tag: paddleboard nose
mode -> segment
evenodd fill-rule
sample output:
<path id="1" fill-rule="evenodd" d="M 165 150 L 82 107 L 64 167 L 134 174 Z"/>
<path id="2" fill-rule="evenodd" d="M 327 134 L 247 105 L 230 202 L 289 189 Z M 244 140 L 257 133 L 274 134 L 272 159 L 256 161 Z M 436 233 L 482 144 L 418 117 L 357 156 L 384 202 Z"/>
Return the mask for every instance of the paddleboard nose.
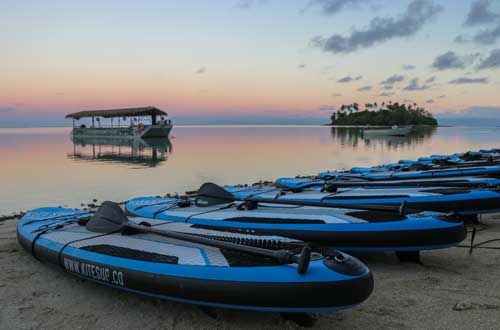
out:
<path id="1" fill-rule="evenodd" d="M 343 254 L 339 254 L 343 257 L 335 256 L 331 256 L 326 258 L 323 263 L 329 269 L 343 275 L 356 276 L 361 276 L 369 271 L 368 267 L 363 263 L 354 257 Z"/>

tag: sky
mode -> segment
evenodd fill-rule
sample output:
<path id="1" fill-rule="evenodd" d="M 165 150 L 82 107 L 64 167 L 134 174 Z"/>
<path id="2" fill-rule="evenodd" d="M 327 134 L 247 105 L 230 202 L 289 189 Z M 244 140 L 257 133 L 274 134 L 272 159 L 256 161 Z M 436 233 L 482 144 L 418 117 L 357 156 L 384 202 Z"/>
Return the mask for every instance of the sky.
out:
<path id="1" fill-rule="evenodd" d="M 74 111 L 152 105 L 167 111 L 176 123 L 194 124 L 255 123 L 326 123 L 332 111 L 347 103 L 416 102 L 440 118 L 478 118 L 489 123 L 494 119 L 500 120 L 500 1 L 494 0 L 279 0 L 92 1 L 22 1 L 0 0 L 0 126 L 67 125 L 63 115 Z"/>

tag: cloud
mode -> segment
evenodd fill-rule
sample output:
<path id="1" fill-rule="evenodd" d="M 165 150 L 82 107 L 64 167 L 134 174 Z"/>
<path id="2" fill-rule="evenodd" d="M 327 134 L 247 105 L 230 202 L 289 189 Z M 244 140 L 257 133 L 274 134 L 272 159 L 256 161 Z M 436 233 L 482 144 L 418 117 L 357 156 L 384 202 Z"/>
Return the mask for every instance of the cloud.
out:
<path id="1" fill-rule="evenodd" d="M 372 86 L 369 85 L 365 86 L 364 86 L 356 90 L 362 92 L 370 91 L 372 90 Z"/>
<path id="2" fill-rule="evenodd" d="M 242 9 L 248 9 L 255 5 L 256 4 L 262 4 L 268 2 L 268 0 L 239 0 L 236 5 L 237 8 Z"/>
<path id="3" fill-rule="evenodd" d="M 454 42 L 457 43 L 461 44 L 465 43 L 470 42 L 470 40 L 466 38 L 466 37 L 462 35 L 457 35 L 459 36 L 455 37 Z"/>
<path id="4" fill-rule="evenodd" d="M 395 94 L 391 92 L 387 93 L 389 92 L 385 92 L 381 93 L 377 96 L 384 97 L 388 97 L 393 95 Z"/>
<path id="5" fill-rule="evenodd" d="M 434 103 L 434 100 L 433 99 L 429 99 L 425 101 L 425 103 L 430 104 Z"/>
<path id="6" fill-rule="evenodd" d="M 395 84 L 404 80 L 406 78 L 402 75 L 395 74 L 391 76 L 380 82 L 380 84 L 384 85 L 383 89 L 384 88 L 386 90 L 392 90 L 394 85 Z"/>
<path id="7" fill-rule="evenodd" d="M 205 67 L 201 67 L 194 72 L 197 74 L 202 74 L 206 72 L 206 68 Z"/>
<path id="8" fill-rule="evenodd" d="M 479 63 L 478 68 L 479 70 L 491 68 L 496 68 L 500 67 L 500 49 L 496 49 L 492 51 L 491 52 L 488 57 L 483 60 Z"/>
<path id="9" fill-rule="evenodd" d="M 15 112 L 16 110 L 15 108 L 11 107 L 0 107 L 0 113 L 2 113 Z"/>
<path id="10" fill-rule="evenodd" d="M 477 0 L 472 3 L 468 14 L 464 23 L 464 25 L 469 26 L 474 26 L 491 23 L 495 21 L 499 16 L 499 15 L 495 13 L 490 10 L 490 6 L 492 2 L 491 0 Z"/>
<path id="11" fill-rule="evenodd" d="M 425 83 L 432 83 L 436 80 L 436 76 L 433 76 L 429 77 L 426 81 L 425 79 Z"/>
<path id="12" fill-rule="evenodd" d="M 462 69 L 465 67 L 465 63 L 464 59 L 458 56 L 452 51 L 449 51 L 441 55 L 437 56 L 432 64 L 432 67 L 437 70 L 458 69 Z"/>
<path id="13" fill-rule="evenodd" d="M 403 70 L 412 70 L 416 69 L 416 66 L 415 65 L 407 64 L 408 65 L 403 65 Z"/>
<path id="14" fill-rule="evenodd" d="M 348 83 L 353 81 L 357 81 L 362 79 L 362 76 L 350 77 L 352 76 L 347 76 L 342 78 L 336 81 L 339 83 Z"/>
<path id="15" fill-rule="evenodd" d="M 327 38 L 319 36 L 313 38 L 310 43 L 313 46 L 320 47 L 324 52 L 339 53 L 350 53 L 362 48 L 368 48 L 380 43 L 396 38 L 409 37 L 414 35 L 438 13 L 442 10 L 441 6 L 435 5 L 429 0 L 414 0 L 409 4 L 405 13 L 400 18 L 385 17 L 387 18 L 376 17 L 372 19 L 368 27 L 362 30 L 354 29 L 349 36 L 345 36 L 334 34 Z"/>
<path id="16" fill-rule="evenodd" d="M 463 77 L 459 78 L 449 81 L 449 84 L 487 84 L 488 82 L 488 78 L 484 77 L 480 78 L 472 78 Z"/>
<path id="17" fill-rule="evenodd" d="M 319 105 L 319 110 L 322 111 L 334 111 L 336 110 L 336 106 L 332 105 L 321 105 L 320 107 Z"/>
<path id="18" fill-rule="evenodd" d="M 427 84 L 421 85 L 419 83 L 419 79 L 417 78 L 413 78 L 410 82 L 404 89 L 404 90 L 409 91 L 416 91 L 425 90 L 430 88 L 430 86 L 426 85 Z"/>
<path id="19" fill-rule="evenodd" d="M 299 64 L 297 67 L 301 69 L 306 67 L 306 64 Z"/>
<path id="20" fill-rule="evenodd" d="M 500 24 L 497 25 L 497 26 L 491 29 L 482 30 L 475 35 L 472 40 L 477 43 L 487 45 L 494 44 L 500 37 Z"/>
<path id="21" fill-rule="evenodd" d="M 333 15 L 339 12 L 348 7 L 352 7 L 356 5 L 371 2 L 368 0 L 311 0 L 308 7 L 315 6 L 320 6 L 323 13 L 327 15 Z"/>
<path id="22" fill-rule="evenodd" d="M 393 85 L 396 83 L 403 81 L 406 78 L 402 75 L 395 74 L 391 76 L 380 82 L 380 84 L 385 85 Z"/>
<path id="23" fill-rule="evenodd" d="M 460 44 L 472 43 L 471 42 L 478 44 L 484 45 L 488 45 L 495 44 L 500 37 L 500 21 L 495 27 L 489 28 L 481 30 L 471 37 L 466 36 L 462 35 L 458 35 L 453 41 Z"/>

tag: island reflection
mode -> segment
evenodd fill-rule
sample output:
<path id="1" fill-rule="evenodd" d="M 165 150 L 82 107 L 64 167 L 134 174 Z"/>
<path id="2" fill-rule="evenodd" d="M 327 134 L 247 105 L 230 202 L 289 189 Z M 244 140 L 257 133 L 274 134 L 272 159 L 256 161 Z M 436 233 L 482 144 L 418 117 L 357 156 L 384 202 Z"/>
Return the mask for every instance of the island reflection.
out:
<path id="1" fill-rule="evenodd" d="M 409 135 L 403 136 L 373 135 L 363 135 L 363 128 L 359 127 L 346 127 L 332 126 L 330 132 L 333 139 L 343 146 L 346 146 L 356 148 L 361 144 L 367 147 L 375 147 L 379 146 L 391 149 L 397 149 L 402 147 L 406 147 L 420 145 L 433 136 L 437 132 L 437 127 L 425 126 L 415 128 Z"/>

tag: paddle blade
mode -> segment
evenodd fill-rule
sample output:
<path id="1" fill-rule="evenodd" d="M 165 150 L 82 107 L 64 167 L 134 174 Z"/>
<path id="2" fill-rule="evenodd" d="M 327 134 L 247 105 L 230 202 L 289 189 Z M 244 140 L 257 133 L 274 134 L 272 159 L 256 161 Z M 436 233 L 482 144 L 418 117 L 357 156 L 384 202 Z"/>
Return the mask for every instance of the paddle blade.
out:
<path id="1" fill-rule="evenodd" d="M 87 230 L 94 232 L 103 233 L 108 233 L 121 230 L 128 224 L 128 219 L 124 212 L 118 204 L 110 201 L 104 201 L 101 205 L 96 212 L 90 219 L 86 225 Z"/>
<path id="2" fill-rule="evenodd" d="M 325 183 L 323 187 L 323 189 L 324 191 L 332 193 L 337 192 L 338 188 L 338 185 L 334 183 Z"/>
<path id="3" fill-rule="evenodd" d="M 205 183 L 199 188 L 198 192 L 197 197 L 195 201 L 196 206 L 204 207 L 223 204 L 234 201 L 235 197 L 231 193 L 220 186 L 213 183 Z"/>
<path id="4" fill-rule="evenodd" d="M 306 245 L 302 250 L 302 251 L 297 261 L 298 266 L 297 271 L 300 274 L 304 274 L 307 270 L 309 266 L 311 258 L 311 253 L 312 251 L 310 246 Z"/>

